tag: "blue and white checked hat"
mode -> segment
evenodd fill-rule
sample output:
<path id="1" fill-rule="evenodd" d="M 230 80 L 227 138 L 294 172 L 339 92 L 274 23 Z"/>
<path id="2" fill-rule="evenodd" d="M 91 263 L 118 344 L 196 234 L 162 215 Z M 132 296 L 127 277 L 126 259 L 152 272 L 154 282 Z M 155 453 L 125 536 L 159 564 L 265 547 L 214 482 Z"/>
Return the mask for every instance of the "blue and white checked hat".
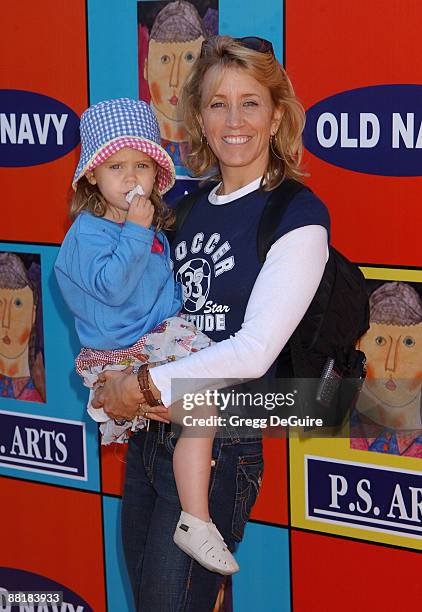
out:
<path id="1" fill-rule="evenodd" d="M 125 147 L 133 148 L 141 151 L 156 161 L 158 165 L 156 180 L 157 188 L 160 194 L 167 192 L 173 185 L 175 181 L 175 170 L 173 161 L 161 145 L 160 129 L 156 116 L 149 105 L 143 101 L 126 98 L 119 98 L 100 102 L 90 107 L 82 114 L 80 123 L 81 145 L 81 152 L 80 159 L 73 179 L 72 186 L 76 191 L 76 185 L 79 179 L 85 174 L 87 170 L 91 170 L 102 163 L 113 154 Z"/>

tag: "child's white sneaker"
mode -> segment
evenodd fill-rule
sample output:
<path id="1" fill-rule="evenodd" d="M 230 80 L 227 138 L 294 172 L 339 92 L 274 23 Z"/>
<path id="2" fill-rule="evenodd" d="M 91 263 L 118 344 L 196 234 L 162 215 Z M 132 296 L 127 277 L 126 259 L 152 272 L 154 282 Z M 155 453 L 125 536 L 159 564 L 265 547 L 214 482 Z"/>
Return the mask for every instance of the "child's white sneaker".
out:
<path id="1" fill-rule="evenodd" d="M 227 547 L 222 536 L 213 522 L 206 522 L 188 513 L 182 511 L 173 537 L 175 544 L 182 550 L 207 569 L 225 575 L 229 575 L 233 574 L 239 570 L 239 566 Z"/>

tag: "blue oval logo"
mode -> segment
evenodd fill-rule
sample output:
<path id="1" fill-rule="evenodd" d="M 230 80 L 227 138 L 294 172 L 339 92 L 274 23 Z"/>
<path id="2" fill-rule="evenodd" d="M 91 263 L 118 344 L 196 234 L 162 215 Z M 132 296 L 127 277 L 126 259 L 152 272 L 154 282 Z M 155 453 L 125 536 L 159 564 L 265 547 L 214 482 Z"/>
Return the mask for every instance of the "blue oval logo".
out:
<path id="1" fill-rule="evenodd" d="M 17 90 L 0 90 L 0 167 L 18 167 L 38 165 L 55 160 L 67 154 L 79 143 L 79 118 L 73 110 L 61 102 L 53 98 L 32 92 Z"/>
<path id="2" fill-rule="evenodd" d="M 387 176 L 422 176 L 422 85 L 412 84 L 392 84 L 366 87 L 343 92 L 322 100 L 310 108 L 306 114 L 306 125 L 304 133 L 304 143 L 307 149 L 316 156 L 333 165 L 358 172 Z"/>
<path id="3" fill-rule="evenodd" d="M 0 610 L 15 610 L 15 605 L 11 609 L 5 604 L 5 598 L 8 592 L 28 592 L 32 591 L 49 592 L 63 592 L 63 605 L 56 605 L 56 610 L 64 610 L 78 612 L 93 612 L 92 607 L 78 595 L 65 586 L 46 577 L 38 574 L 18 569 L 7 567 L 0 567 Z M 32 610 L 39 606 L 33 605 L 32 607 L 23 606 L 18 609 Z"/>

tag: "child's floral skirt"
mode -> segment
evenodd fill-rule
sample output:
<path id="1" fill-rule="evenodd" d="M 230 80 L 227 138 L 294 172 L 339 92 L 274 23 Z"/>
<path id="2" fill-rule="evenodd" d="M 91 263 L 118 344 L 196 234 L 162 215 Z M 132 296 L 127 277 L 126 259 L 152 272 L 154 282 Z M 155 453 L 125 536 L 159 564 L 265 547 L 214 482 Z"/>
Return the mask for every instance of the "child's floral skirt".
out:
<path id="1" fill-rule="evenodd" d="M 212 341 L 192 324 L 180 316 L 166 319 L 149 333 L 144 335 L 131 347 L 125 349 L 111 350 L 101 350 L 86 348 L 82 348 L 75 361 L 77 373 L 82 376 L 85 386 L 90 387 L 90 394 L 87 409 L 90 416 L 99 423 L 102 436 L 102 444 L 107 445 L 114 442 L 122 443 L 128 440 L 130 431 L 141 429 L 146 425 L 146 421 L 143 417 L 137 416 L 131 421 L 126 421 L 122 424 L 118 424 L 107 416 L 103 409 L 96 409 L 92 407 L 91 402 L 95 392 L 94 387 L 100 373 L 106 370 L 122 370 L 129 366 L 133 367 L 135 372 L 143 364 L 148 363 L 153 364 L 164 363 L 185 357 L 211 345 Z"/>

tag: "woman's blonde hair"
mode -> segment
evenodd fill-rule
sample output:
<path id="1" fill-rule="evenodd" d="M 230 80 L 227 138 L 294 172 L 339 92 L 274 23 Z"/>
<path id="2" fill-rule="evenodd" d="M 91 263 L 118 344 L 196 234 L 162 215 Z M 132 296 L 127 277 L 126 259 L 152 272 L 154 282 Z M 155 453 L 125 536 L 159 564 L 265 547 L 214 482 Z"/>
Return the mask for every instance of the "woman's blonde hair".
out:
<path id="1" fill-rule="evenodd" d="M 83 211 L 89 211 L 94 215 L 100 217 L 104 216 L 108 208 L 108 204 L 96 185 L 91 185 L 85 175 L 78 182 L 75 191 L 71 197 L 69 214 L 72 221 Z M 154 207 L 154 214 L 152 223 L 155 227 L 157 231 L 169 229 L 174 223 L 175 216 L 172 210 L 168 208 L 154 185 L 150 198 L 151 202 Z"/>
<path id="2" fill-rule="evenodd" d="M 212 178 L 221 179 L 217 159 L 204 137 L 200 120 L 204 76 L 210 68 L 217 66 L 223 70 L 229 68 L 237 68 L 243 70 L 269 90 L 274 107 L 282 111 L 280 125 L 269 146 L 269 162 L 263 179 L 263 187 L 267 190 L 275 189 L 285 178 L 301 179 L 305 174 L 300 167 L 303 149 L 302 134 L 305 122 L 304 109 L 296 97 L 290 81 L 285 71 L 271 52 L 264 53 L 249 49 L 229 36 L 216 36 L 204 41 L 201 56 L 197 58 L 191 72 L 185 82 L 181 97 L 181 106 L 183 118 L 188 135 L 189 151 L 185 164 L 195 176 L 208 175 L 216 170 Z"/>

